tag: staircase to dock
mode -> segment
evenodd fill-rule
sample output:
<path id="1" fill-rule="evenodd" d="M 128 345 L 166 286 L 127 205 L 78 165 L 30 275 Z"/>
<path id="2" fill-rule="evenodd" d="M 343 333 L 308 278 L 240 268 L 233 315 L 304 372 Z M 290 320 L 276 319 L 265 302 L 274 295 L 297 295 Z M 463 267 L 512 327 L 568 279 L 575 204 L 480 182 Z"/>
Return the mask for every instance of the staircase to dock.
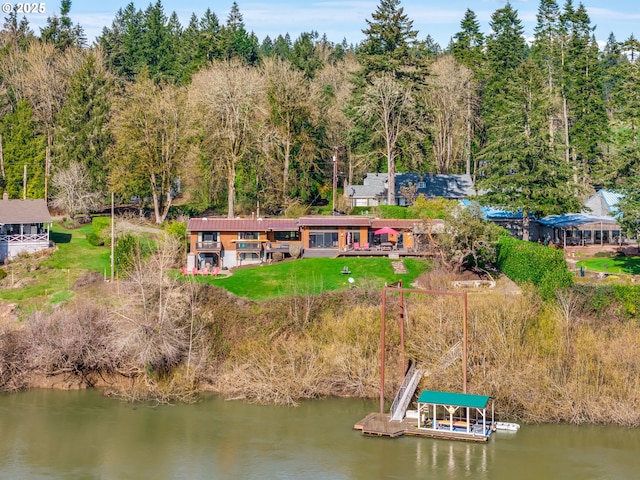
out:
<path id="1" fill-rule="evenodd" d="M 402 384 L 398 391 L 390 410 L 390 421 L 401 421 L 404 419 L 408 406 L 412 399 L 419 382 L 423 375 L 423 371 L 415 367 L 415 364 L 412 364 L 408 371 Z"/>

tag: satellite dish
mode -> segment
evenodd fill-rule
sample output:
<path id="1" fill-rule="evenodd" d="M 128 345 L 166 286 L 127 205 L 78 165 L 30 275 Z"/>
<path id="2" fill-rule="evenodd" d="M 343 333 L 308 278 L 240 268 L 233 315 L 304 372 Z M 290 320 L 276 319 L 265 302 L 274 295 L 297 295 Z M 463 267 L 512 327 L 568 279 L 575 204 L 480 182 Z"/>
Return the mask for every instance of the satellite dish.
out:
<path id="1" fill-rule="evenodd" d="M 352 284 L 355 282 L 354 278 L 350 277 L 349 276 L 348 281 L 351 285 Z"/>

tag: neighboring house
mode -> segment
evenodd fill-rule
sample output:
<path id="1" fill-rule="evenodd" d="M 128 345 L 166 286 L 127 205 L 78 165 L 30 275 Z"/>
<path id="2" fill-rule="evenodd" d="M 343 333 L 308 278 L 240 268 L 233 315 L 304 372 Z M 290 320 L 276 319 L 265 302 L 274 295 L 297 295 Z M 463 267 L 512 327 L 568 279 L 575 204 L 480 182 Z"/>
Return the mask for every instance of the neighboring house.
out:
<path id="1" fill-rule="evenodd" d="M 584 203 L 583 213 L 600 217 L 614 217 L 619 213 L 617 207 L 619 201 L 623 198 L 622 194 L 617 193 L 605 190 L 600 190 L 587 199 Z"/>
<path id="2" fill-rule="evenodd" d="M 395 205 L 405 206 L 411 203 L 401 193 L 403 187 L 416 186 L 416 196 L 422 195 L 427 198 L 442 198 L 454 200 L 465 199 L 477 195 L 471 176 L 463 174 L 459 175 L 429 174 L 422 175 L 415 173 L 397 173 L 395 177 L 395 188 L 396 194 Z M 387 203 L 388 173 L 367 173 L 362 185 L 350 185 L 345 188 L 345 193 L 351 207 L 373 207 Z"/>
<path id="3" fill-rule="evenodd" d="M 37 252 L 48 248 L 50 243 L 49 230 L 52 219 L 44 200 L 9 200 L 6 192 L 0 202 L 0 263 L 24 253 L 28 254 Z"/>

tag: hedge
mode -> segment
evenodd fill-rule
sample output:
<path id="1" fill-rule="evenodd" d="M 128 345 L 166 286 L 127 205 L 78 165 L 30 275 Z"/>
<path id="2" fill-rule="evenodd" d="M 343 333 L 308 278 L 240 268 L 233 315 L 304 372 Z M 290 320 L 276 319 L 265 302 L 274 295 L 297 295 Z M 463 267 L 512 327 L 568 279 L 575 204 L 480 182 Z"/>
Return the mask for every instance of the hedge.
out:
<path id="1" fill-rule="evenodd" d="M 540 244 L 520 240 L 510 237 L 502 237 L 498 243 L 498 252 L 497 263 L 500 270 L 517 284 L 531 283 L 537 288 L 545 299 L 553 298 L 556 291 L 571 286 L 573 282 L 573 276 L 567 267 L 562 250 Z"/>

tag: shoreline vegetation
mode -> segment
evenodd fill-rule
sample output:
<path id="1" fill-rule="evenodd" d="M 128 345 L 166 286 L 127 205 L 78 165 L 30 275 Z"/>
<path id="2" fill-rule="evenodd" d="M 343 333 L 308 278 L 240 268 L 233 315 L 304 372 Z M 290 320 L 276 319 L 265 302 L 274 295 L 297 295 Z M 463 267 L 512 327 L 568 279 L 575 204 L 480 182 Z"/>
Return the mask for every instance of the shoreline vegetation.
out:
<path id="1" fill-rule="evenodd" d="M 27 388 L 99 388 L 107 395 L 131 401 L 173 402 L 196 401 L 200 393 L 208 392 L 252 402 L 295 405 L 299 400 L 332 396 L 376 398 L 379 386 L 381 289 L 371 280 L 343 290 L 277 296 L 266 300 L 251 300 L 233 294 L 218 285 L 202 285 L 171 275 L 180 247 L 168 237 L 158 241 L 156 252 L 133 263 L 128 279 L 113 284 L 104 282 L 102 275 L 84 276 L 75 281 L 64 299 L 37 309 L 26 309 L 4 315 L 0 325 L 0 391 L 9 392 Z M 640 338 L 635 307 L 640 294 L 622 296 L 578 284 L 545 302 L 532 286 L 517 291 L 503 288 L 470 293 L 468 315 L 468 392 L 493 395 L 500 418 L 530 423 L 613 424 L 632 427 L 640 426 L 640 412 L 636 409 L 640 391 Z M 462 335 L 462 314 L 458 298 L 411 294 L 406 297 L 406 352 L 427 372 L 419 387 L 460 392 L 462 379 L 461 360 L 444 361 Z M 390 403 L 402 379 L 402 367 L 399 363 L 398 299 L 391 295 L 387 303 L 387 340 L 385 397 Z M 454 276 L 438 269 L 419 276 L 412 284 L 420 288 L 439 290 L 450 288 Z M 45 274 L 53 260 L 28 259 L 32 271 Z"/>

